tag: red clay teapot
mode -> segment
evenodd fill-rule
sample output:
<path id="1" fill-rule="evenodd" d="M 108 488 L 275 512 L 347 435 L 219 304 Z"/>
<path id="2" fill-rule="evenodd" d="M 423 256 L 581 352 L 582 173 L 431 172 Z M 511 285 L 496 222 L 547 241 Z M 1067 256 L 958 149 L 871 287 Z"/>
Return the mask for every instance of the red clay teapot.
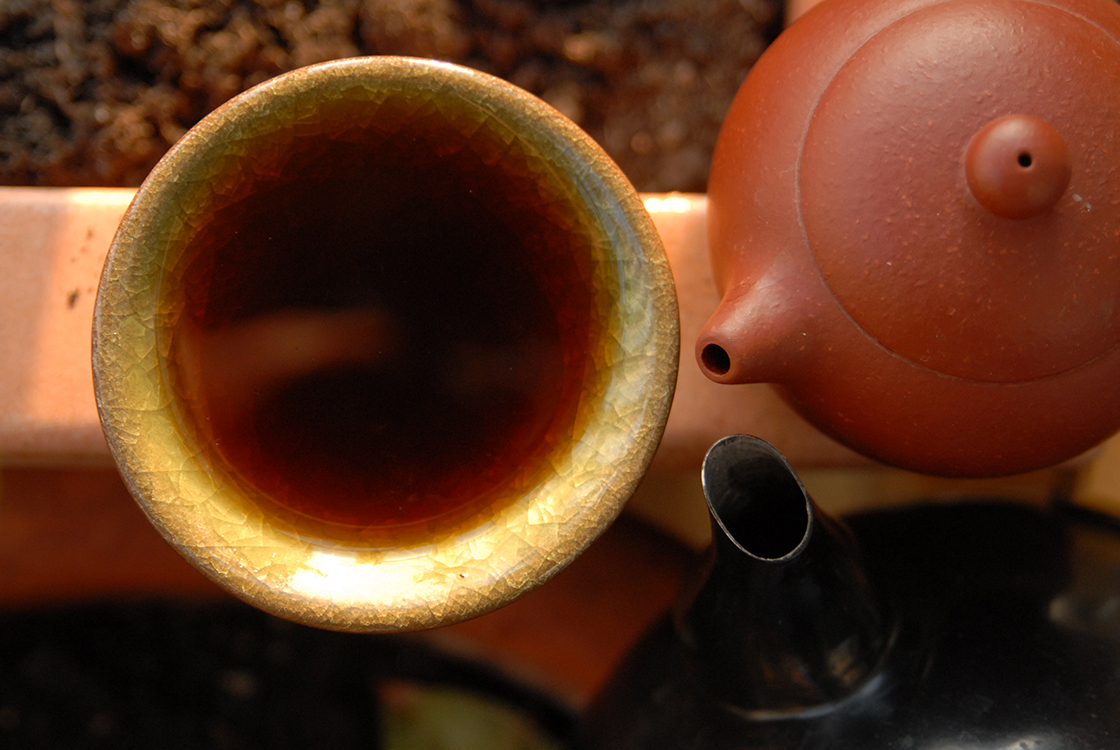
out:
<path id="1" fill-rule="evenodd" d="M 975 476 L 1008 474 L 1055 464 L 1090 448 L 1120 427 L 1120 44 L 1120 6 L 1110 0 L 828 0 L 795 23 L 775 42 L 751 72 L 730 109 L 715 152 L 709 185 L 711 252 L 722 302 L 697 340 L 697 357 L 704 372 L 717 383 L 773 382 L 799 412 L 833 437 L 881 461 L 928 473 Z"/>

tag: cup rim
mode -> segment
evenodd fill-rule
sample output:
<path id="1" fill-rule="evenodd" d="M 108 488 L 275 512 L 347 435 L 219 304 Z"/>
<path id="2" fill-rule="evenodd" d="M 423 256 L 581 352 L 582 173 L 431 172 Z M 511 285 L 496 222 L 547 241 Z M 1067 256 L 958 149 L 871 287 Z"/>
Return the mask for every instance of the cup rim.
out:
<path id="1" fill-rule="evenodd" d="M 304 68 L 273 78 L 224 104 L 195 127 L 159 162 L 133 200 L 112 243 L 99 288 L 94 319 L 93 361 L 96 399 L 107 442 L 130 491 L 154 525 L 190 562 L 219 585 L 262 609 L 299 622 L 339 630 L 370 631 L 411 630 L 452 623 L 492 610 L 547 580 L 591 543 L 615 518 L 649 466 L 665 426 L 675 386 L 679 348 L 678 312 L 671 273 L 657 232 L 637 193 L 607 155 L 579 128 L 536 97 L 494 76 L 447 63 L 398 57 L 343 59 Z M 569 181 L 619 247 L 600 267 L 619 288 L 610 326 L 619 348 L 602 362 L 607 391 L 590 428 L 536 498 L 516 502 L 465 533 L 403 548 L 347 549 L 291 535 L 223 485 L 198 448 L 178 428 L 170 386 L 160 368 L 162 315 L 159 290 L 170 261 L 175 228 L 185 221 L 185 206 L 205 187 L 203 177 L 213 167 L 223 134 L 250 132 L 275 106 L 310 106 L 325 88 L 391 86 L 455 93 L 507 121 Z"/>

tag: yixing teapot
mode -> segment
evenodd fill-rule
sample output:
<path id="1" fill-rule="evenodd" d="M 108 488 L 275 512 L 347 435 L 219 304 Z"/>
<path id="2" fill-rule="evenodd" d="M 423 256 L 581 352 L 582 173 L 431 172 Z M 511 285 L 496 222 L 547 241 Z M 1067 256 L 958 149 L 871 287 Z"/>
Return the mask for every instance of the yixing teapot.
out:
<path id="1" fill-rule="evenodd" d="M 720 383 L 773 382 L 799 412 L 833 437 L 879 460 L 919 471 L 948 475 L 1002 475 L 1047 466 L 1080 454 L 1120 428 L 1120 146 L 1120 6 L 1110 0 L 826 0 L 784 32 L 752 70 L 731 108 L 716 147 L 709 184 L 711 252 L 722 303 L 698 338 L 696 354 L 707 376 Z"/>
<path id="2" fill-rule="evenodd" d="M 1120 736 L 1120 527 L 1115 520 L 1063 505 L 1044 510 L 1003 502 L 975 502 L 874 511 L 835 522 L 817 508 L 784 458 L 773 447 L 754 437 L 733 436 L 716 443 L 705 460 L 702 478 L 712 517 L 713 545 L 684 588 L 677 606 L 644 637 L 590 708 L 585 726 L 588 746 L 613 750 L 691 749 L 966 750 L 1112 750 Z"/>

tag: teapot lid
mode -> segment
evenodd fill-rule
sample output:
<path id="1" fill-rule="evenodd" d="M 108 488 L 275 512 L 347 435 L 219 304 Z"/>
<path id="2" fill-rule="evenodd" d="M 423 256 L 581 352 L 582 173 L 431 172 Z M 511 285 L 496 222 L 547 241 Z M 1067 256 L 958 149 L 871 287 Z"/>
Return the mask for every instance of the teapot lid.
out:
<path id="1" fill-rule="evenodd" d="M 1049 376 L 1081 366 L 1120 344 L 1120 156 L 1120 45 L 1112 35 L 1090 21 L 1061 8 L 1012 0 L 952 0 L 915 10 L 870 36 L 843 65 L 820 98 L 804 141 L 799 173 L 800 209 L 806 238 L 830 292 L 867 335 L 906 360 L 945 375 L 994 383 L 1020 382 Z"/>

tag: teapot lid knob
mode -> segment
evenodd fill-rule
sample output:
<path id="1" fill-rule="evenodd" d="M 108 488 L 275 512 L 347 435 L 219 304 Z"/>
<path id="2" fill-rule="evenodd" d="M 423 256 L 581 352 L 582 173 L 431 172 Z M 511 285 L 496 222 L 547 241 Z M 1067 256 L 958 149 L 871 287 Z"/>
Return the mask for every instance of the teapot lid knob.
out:
<path id="1" fill-rule="evenodd" d="M 992 213 L 1008 219 L 1026 219 L 1042 214 L 1056 205 L 1068 186 L 1072 171 L 1072 159 L 1068 145 L 1059 132 L 1047 122 L 1033 116 L 1017 114 L 997 118 L 983 127 L 972 140 L 966 153 L 965 168 L 969 188 L 979 203 Z"/>

